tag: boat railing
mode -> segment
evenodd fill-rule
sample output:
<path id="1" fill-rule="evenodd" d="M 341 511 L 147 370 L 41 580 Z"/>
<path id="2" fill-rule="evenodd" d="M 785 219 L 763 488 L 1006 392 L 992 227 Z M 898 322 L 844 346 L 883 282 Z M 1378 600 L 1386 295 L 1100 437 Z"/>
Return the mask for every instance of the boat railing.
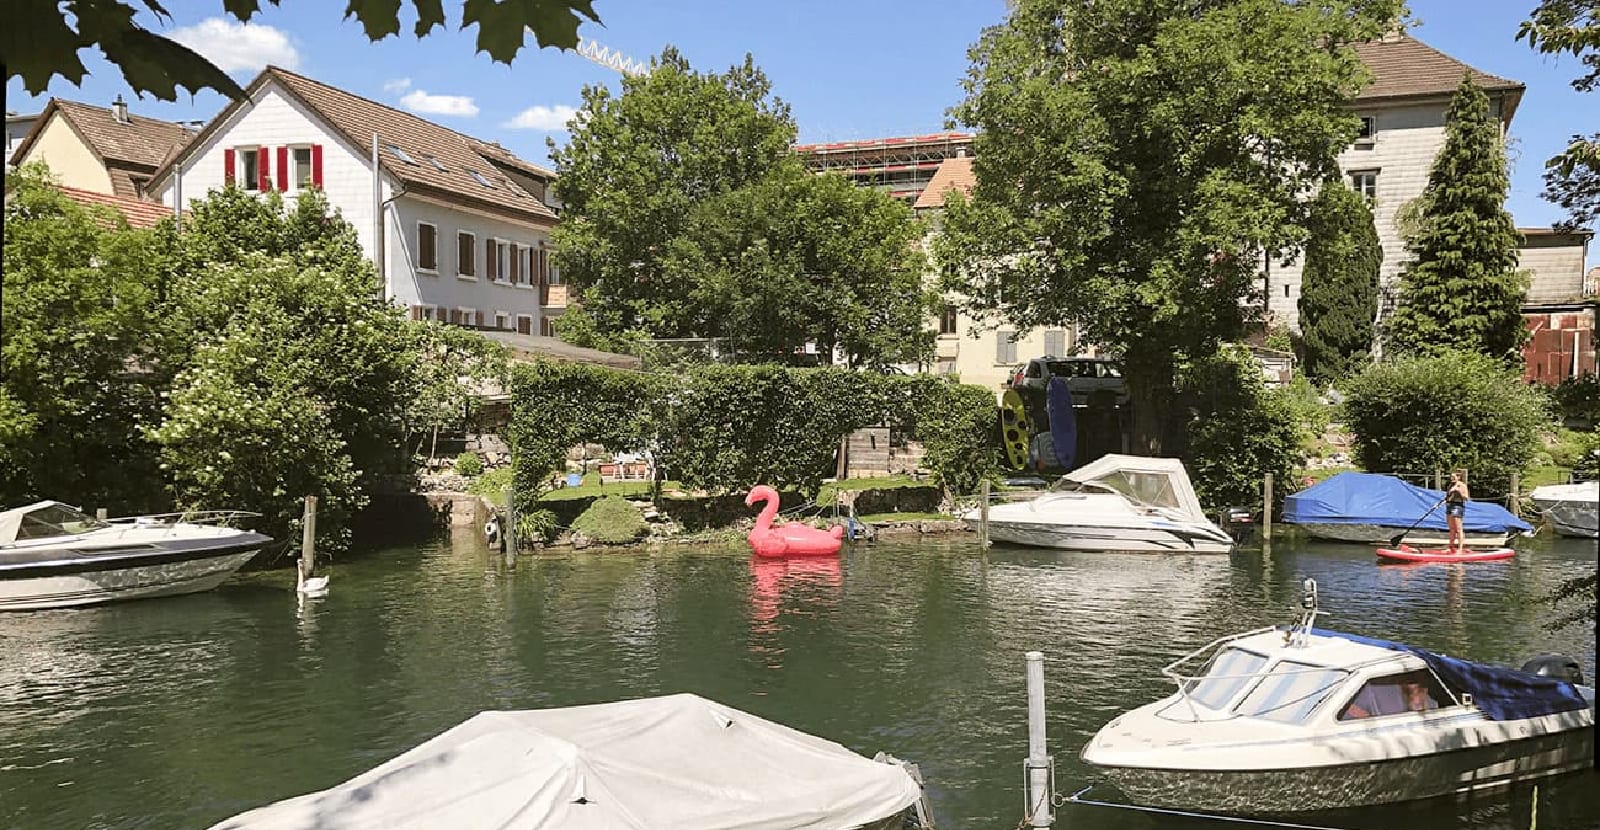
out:
<path id="1" fill-rule="evenodd" d="M 190 510 L 183 511 L 132 516 L 107 519 L 107 523 L 116 526 L 139 527 L 143 528 L 167 526 L 174 527 L 180 524 L 225 527 L 233 527 L 241 520 L 260 517 L 261 513 L 252 511 L 236 510 Z"/>

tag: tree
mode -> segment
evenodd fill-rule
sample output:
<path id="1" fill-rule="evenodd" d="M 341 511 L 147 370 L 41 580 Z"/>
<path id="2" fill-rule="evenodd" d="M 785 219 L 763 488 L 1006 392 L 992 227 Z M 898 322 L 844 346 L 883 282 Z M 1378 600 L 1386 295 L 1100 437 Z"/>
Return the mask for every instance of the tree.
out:
<path id="1" fill-rule="evenodd" d="M 1433 164 L 1427 185 L 1420 198 L 1416 230 L 1405 241 L 1412 258 L 1402 274 L 1398 306 L 1386 325 L 1387 343 L 1400 352 L 1436 353 L 1448 350 L 1476 351 L 1498 359 L 1510 366 L 1520 363 L 1520 347 L 1526 335 L 1520 310 L 1528 279 L 1517 270 L 1520 237 L 1504 205 L 1510 184 L 1499 121 L 1490 114 L 1487 96 L 1472 82 L 1470 74 L 1464 77 L 1447 112 L 1446 143 Z"/>
<path id="2" fill-rule="evenodd" d="M 1255 503 L 1265 475 L 1271 474 L 1280 482 L 1289 482 L 1293 468 L 1304 461 L 1302 423 L 1285 392 L 1267 389 L 1259 365 L 1246 348 L 1226 344 L 1213 355 L 1188 363 L 1180 369 L 1178 392 L 1190 424 L 1184 434 L 1187 441 L 1180 454 L 1193 474 L 1197 496 L 1209 508 Z"/>
<path id="3" fill-rule="evenodd" d="M 1526 39 L 1530 46 L 1546 54 L 1568 53 L 1578 58 L 1588 71 L 1571 82 L 1579 92 L 1591 92 L 1600 84 L 1600 0 L 1542 0 L 1529 19 L 1520 26 L 1517 39 Z M 1600 216 L 1600 132 L 1587 135 L 1573 134 L 1566 150 L 1546 161 L 1544 197 L 1568 211 L 1568 219 L 1556 227 L 1569 231 L 1593 225 Z"/>
<path id="4" fill-rule="evenodd" d="M 128 85 L 138 94 L 149 93 L 162 100 L 174 100 L 180 86 L 193 94 L 207 87 L 236 100 L 244 95 L 243 89 L 222 70 L 184 45 L 144 28 L 134 20 L 137 4 L 116 0 L 6 0 L 4 34 L 0 34 L 0 62 L 6 66 L 7 80 L 19 76 L 31 94 L 41 94 L 56 75 L 78 85 L 87 71 L 76 53 L 85 48 L 97 46 L 109 62 L 119 67 Z M 540 47 L 575 48 L 580 17 L 599 23 L 590 0 L 462 0 L 461 28 L 477 25 L 477 50 L 509 65 L 524 45 L 526 29 L 532 31 Z M 400 33 L 400 0 L 349 0 L 344 17 L 357 19 L 373 42 Z M 410 0 L 416 20 L 413 30 L 418 39 L 447 24 L 442 0 Z M 261 9 L 261 0 L 222 0 L 222 12 L 246 23 Z M 141 0 L 143 7 L 161 21 L 170 22 L 170 15 L 159 0 Z M 276 7 L 281 0 L 266 0 Z"/>
<path id="5" fill-rule="evenodd" d="M 1360 0 L 1289 4 L 1276 0 L 1105 0 L 1019 0 L 1005 24 L 987 30 L 972 51 L 966 99 L 952 111 L 957 121 L 980 130 L 974 149 L 977 184 L 972 200 L 952 199 L 939 249 L 948 287 L 964 295 L 971 307 L 1023 329 L 1077 324 L 1086 341 L 1123 357 L 1132 397 L 1135 441 L 1144 451 L 1159 452 L 1166 429 L 1182 425 L 1170 400 L 1176 362 L 1213 353 L 1219 342 L 1239 336 L 1250 309 L 1261 304 L 1261 262 L 1284 258 L 1304 240 L 1308 205 L 1301 195 L 1337 173 L 1336 155 L 1354 139 L 1359 124 L 1344 108 L 1368 77 L 1348 43 L 1376 37 L 1402 12 L 1399 0 Z"/>
<path id="6" fill-rule="evenodd" d="M 1301 296 L 1298 302 L 1304 373 L 1324 383 L 1336 381 L 1361 370 L 1370 360 L 1370 350 L 1374 339 L 1382 253 L 1373 216 L 1364 198 L 1339 180 L 1326 181 L 1312 205 Z"/>

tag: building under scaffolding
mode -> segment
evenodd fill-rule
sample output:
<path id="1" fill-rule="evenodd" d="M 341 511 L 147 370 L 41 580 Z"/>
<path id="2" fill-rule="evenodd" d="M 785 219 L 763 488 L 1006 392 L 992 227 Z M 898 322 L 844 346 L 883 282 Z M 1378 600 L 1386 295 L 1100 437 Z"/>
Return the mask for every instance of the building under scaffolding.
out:
<path id="1" fill-rule="evenodd" d="M 835 172 L 849 177 L 855 184 L 885 191 L 895 198 L 914 203 L 945 159 L 970 156 L 973 138 L 971 134 L 950 132 L 908 137 L 895 137 L 828 143 L 797 145 L 793 149 L 804 161 L 808 168 L 816 172 Z"/>

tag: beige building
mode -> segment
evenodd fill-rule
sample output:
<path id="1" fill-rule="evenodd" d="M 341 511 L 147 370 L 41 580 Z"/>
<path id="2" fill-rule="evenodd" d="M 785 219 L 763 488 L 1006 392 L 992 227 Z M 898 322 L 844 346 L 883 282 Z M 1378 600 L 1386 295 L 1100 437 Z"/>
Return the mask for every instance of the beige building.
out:
<path id="1" fill-rule="evenodd" d="M 181 124 L 131 114 L 120 96 L 110 109 L 53 98 L 9 157 L 12 166 L 44 161 L 62 186 L 127 198 L 146 198 L 145 188 L 156 169 L 190 141 L 192 133 Z"/>

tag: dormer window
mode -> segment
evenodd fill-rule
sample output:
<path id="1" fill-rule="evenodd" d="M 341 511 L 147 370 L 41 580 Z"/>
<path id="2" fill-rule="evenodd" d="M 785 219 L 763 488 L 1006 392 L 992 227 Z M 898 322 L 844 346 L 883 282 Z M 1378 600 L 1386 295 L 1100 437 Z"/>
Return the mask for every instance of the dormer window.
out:
<path id="1" fill-rule="evenodd" d="M 403 150 L 394 144 L 387 144 L 387 148 L 394 157 L 407 164 L 412 165 L 418 164 Z"/>
<path id="2" fill-rule="evenodd" d="M 427 158 L 431 165 L 441 172 L 448 172 L 446 166 L 435 157 L 429 155 Z"/>
<path id="3" fill-rule="evenodd" d="M 494 186 L 489 180 L 477 171 L 468 171 L 469 173 L 475 181 L 484 187 L 493 188 Z"/>

